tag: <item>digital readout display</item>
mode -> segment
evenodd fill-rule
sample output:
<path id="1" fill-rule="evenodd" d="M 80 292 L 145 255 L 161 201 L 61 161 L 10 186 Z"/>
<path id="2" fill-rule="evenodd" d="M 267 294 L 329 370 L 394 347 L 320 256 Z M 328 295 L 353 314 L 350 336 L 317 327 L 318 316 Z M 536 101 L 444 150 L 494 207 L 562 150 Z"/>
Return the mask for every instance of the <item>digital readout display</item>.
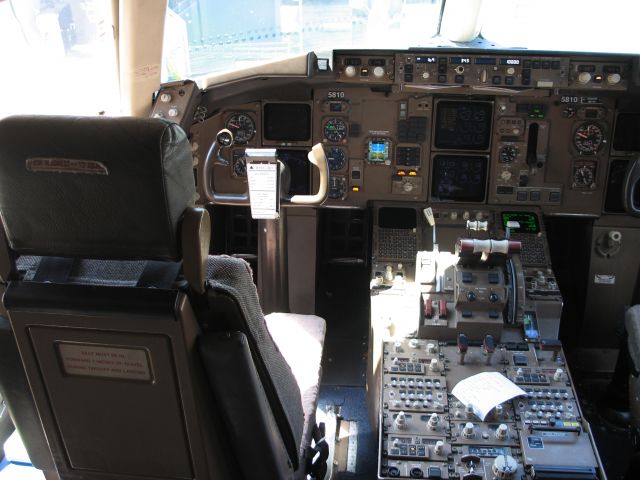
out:
<path id="1" fill-rule="evenodd" d="M 442 149 L 473 150 L 486 150 L 489 146 L 490 140 L 492 113 L 492 104 L 487 102 L 441 101 L 437 105 L 435 136 L 435 147 Z"/>
<path id="2" fill-rule="evenodd" d="M 449 62 L 454 65 L 467 64 L 471 64 L 471 58 L 469 57 L 450 57 Z"/>
<path id="3" fill-rule="evenodd" d="M 432 63 L 437 63 L 437 57 L 427 56 L 416 56 L 415 58 L 415 62 L 418 63 L 429 63 L 434 64 Z"/>
<path id="4" fill-rule="evenodd" d="M 520 59 L 514 58 L 501 58 L 500 61 L 500 65 L 520 65 L 521 63 Z"/>
<path id="5" fill-rule="evenodd" d="M 501 215 L 504 228 L 506 228 L 508 222 L 513 221 L 518 222 L 520 226 L 519 228 L 511 228 L 511 231 L 515 233 L 531 233 L 536 234 L 540 231 L 537 214 L 530 212 L 502 212 Z"/>
<path id="6" fill-rule="evenodd" d="M 475 64 L 482 65 L 496 65 L 496 60 L 497 59 L 493 58 L 480 57 L 475 59 Z"/>

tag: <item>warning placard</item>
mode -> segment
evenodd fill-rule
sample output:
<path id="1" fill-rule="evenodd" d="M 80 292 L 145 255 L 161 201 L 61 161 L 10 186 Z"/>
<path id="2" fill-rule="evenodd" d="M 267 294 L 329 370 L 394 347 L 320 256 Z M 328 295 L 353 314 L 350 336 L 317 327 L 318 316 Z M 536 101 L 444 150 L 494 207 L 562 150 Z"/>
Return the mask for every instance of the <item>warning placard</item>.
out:
<path id="1" fill-rule="evenodd" d="M 59 342 L 57 345 L 65 374 L 71 375 L 115 378 L 142 381 L 151 381 L 152 377 L 147 349 L 140 348 Z"/>

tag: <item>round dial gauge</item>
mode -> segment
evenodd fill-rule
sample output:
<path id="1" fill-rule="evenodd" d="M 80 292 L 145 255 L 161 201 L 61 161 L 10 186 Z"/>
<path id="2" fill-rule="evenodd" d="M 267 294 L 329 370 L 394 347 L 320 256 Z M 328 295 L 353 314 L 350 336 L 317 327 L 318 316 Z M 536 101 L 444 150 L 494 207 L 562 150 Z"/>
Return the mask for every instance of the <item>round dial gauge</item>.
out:
<path id="1" fill-rule="evenodd" d="M 346 156 L 345 152 L 342 148 L 336 147 L 330 147 L 327 152 L 327 159 L 329 168 L 331 171 L 335 171 L 340 170 L 344 168 L 346 164 Z"/>
<path id="2" fill-rule="evenodd" d="M 329 177 L 329 188 L 328 194 L 329 198 L 334 199 L 344 199 L 346 196 L 346 178 L 343 176 L 333 176 L 333 175 Z"/>
<path id="3" fill-rule="evenodd" d="M 256 129 L 254 120 L 248 115 L 243 113 L 235 113 L 226 121 L 226 127 L 233 133 L 235 142 L 237 144 L 244 144 L 250 141 L 253 137 L 255 135 Z"/>
<path id="4" fill-rule="evenodd" d="M 590 154 L 596 153 L 600 148 L 603 142 L 603 131 L 597 124 L 587 123 L 579 126 L 574 135 L 574 145 L 581 153 Z"/>
<path id="5" fill-rule="evenodd" d="M 580 187 L 590 187 L 594 182 L 594 174 L 593 167 L 585 165 L 575 169 L 574 174 L 574 182 L 575 186 Z"/>
<path id="6" fill-rule="evenodd" d="M 324 134 L 325 138 L 331 142 L 338 143 L 345 139 L 347 135 L 347 126 L 344 120 L 340 118 L 331 118 L 325 122 L 323 129 Z"/>
<path id="7" fill-rule="evenodd" d="M 514 146 L 507 145 L 502 148 L 499 155 L 500 162 L 505 163 L 510 163 L 516 159 L 518 152 L 518 148 Z"/>

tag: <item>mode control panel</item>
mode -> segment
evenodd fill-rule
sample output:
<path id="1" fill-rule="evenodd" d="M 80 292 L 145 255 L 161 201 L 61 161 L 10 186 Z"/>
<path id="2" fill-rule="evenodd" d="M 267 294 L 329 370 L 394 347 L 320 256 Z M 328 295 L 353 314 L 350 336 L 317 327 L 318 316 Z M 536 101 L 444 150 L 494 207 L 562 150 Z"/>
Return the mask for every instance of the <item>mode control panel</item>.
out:
<path id="1" fill-rule="evenodd" d="M 401 83 L 410 84 L 452 84 L 457 85 L 524 87 L 551 88 L 568 86 L 570 62 L 568 58 L 556 57 L 523 57 L 516 55 L 491 55 L 437 54 L 427 53 L 423 54 L 400 54 L 396 56 L 396 76 Z"/>

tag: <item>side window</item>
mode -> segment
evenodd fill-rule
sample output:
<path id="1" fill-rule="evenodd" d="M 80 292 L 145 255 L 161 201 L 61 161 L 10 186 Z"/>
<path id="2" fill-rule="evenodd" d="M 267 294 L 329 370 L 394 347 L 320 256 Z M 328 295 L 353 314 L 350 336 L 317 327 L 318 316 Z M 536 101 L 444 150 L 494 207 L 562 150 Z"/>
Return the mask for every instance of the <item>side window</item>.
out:
<path id="1" fill-rule="evenodd" d="M 118 84 L 111 14 L 111 2 L 103 0 L 0 0 L 0 102 L 0 117 L 15 114 L 65 114 L 80 115 L 119 114 Z"/>

